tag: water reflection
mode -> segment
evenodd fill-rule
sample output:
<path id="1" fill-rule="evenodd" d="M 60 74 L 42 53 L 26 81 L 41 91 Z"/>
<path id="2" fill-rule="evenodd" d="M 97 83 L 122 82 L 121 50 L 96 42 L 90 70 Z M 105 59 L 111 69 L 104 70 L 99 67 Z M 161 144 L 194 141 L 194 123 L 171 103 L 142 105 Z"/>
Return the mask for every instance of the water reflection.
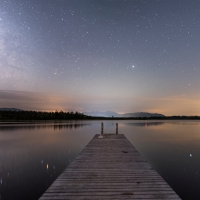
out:
<path id="1" fill-rule="evenodd" d="M 10 125 L 1 123 L 0 128 L 0 199 L 3 200 L 24 199 L 35 200 L 39 198 L 44 192 L 77 155 L 89 142 L 94 134 L 89 132 L 90 123 L 86 122 L 81 122 L 73 123 L 75 122 L 57 123 L 43 123 L 41 124 L 28 122 L 30 123 L 22 124 L 15 123 Z M 82 134 L 87 132 L 87 134 Z"/>
<path id="2" fill-rule="evenodd" d="M 81 128 L 81 127 L 91 125 L 89 124 L 58 124 L 50 125 L 46 124 L 48 125 L 4 125 L 0 125 L 0 131 L 6 131 L 23 130 L 27 130 L 44 129 L 51 129 L 53 128 L 55 130 L 70 129 L 74 129 Z"/>
<path id="3" fill-rule="evenodd" d="M 165 123 L 167 122 L 150 122 L 146 121 L 146 122 L 131 123 L 125 123 L 125 125 L 132 126 L 144 127 L 153 126 L 160 126 L 164 124 Z"/>
<path id="4" fill-rule="evenodd" d="M 11 123 L 11 124 L 0 123 L 0 200 L 24 199 L 35 200 L 39 198 L 52 183 L 74 159 L 81 150 L 85 147 L 95 134 L 101 133 L 101 122 L 104 123 L 105 132 L 114 134 L 116 123 L 119 123 L 119 134 L 124 134 L 138 150 L 180 196 L 183 200 L 194 199 L 200 199 L 200 158 L 200 121 L 135 121 L 131 120 L 109 121 L 78 121 L 72 123 L 68 121 L 56 123 L 33 123 L 27 122 L 24 124 Z"/>
<path id="5" fill-rule="evenodd" d="M 131 141 L 138 150 L 148 161 L 151 165 L 167 182 L 178 194 L 183 200 L 193 200 L 200 199 L 200 193 L 199 189 L 200 185 L 200 176 L 199 172 L 200 166 L 200 121 L 164 121 L 163 125 L 157 122 L 149 123 L 153 126 L 145 126 L 146 122 L 141 122 L 142 126 L 137 126 L 131 125 L 122 126 L 120 132 L 125 132 L 126 137 Z M 158 126 L 154 124 L 159 124 Z"/>
<path id="6" fill-rule="evenodd" d="M 166 121 L 154 122 L 146 120 L 147 121 L 141 122 L 136 122 L 128 123 L 124 123 L 125 125 L 132 126 L 146 127 L 151 126 L 161 126 L 165 124 L 176 125 L 184 125 L 188 126 L 189 125 L 195 125 L 200 126 L 200 124 L 197 120 L 197 122 L 191 121 L 193 122 L 187 121 Z"/>

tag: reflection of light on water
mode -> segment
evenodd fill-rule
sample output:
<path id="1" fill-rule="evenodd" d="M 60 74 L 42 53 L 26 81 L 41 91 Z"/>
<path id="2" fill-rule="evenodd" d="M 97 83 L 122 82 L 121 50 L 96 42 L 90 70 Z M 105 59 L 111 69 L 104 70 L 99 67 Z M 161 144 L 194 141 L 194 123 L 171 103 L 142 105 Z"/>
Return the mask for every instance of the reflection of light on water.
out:
<path id="1" fill-rule="evenodd" d="M 53 129 L 50 125 L 47 130 L 36 130 L 28 134 L 27 130 L 16 130 L 15 134 L 11 134 L 8 129 L 5 133 L 0 129 L 0 138 L 7 139 L 4 141 L 10 141 L 7 146 L 0 145 L 0 158 L 0 162 L 10 156 L 10 162 L 8 166 L 13 166 L 10 176 L 7 176 L 10 167 L 6 168 L 0 164 L 0 194 L 2 191 L 2 199 L 4 198 L 3 193 L 5 191 L 10 187 L 10 184 L 16 187 L 18 181 L 15 174 L 20 174 L 24 170 L 24 179 L 30 178 L 38 183 L 33 190 L 41 190 L 45 191 L 48 186 L 56 177 L 60 173 L 68 166 L 72 163 L 72 161 L 83 147 L 84 148 L 96 133 L 100 133 L 101 121 L 96 122 L 94 121 L 92 126 L 80 131 L 80 130 L 73 131 L 67 130 L 53 135 Z M 167 180 L 171 180 L 171 184 L 177 184 L 177 188 L 181 187 L 180 183 L 184 176 L 186 184 L 188 182 L 187 175 L 189 175 L 189 180 L 193 178 L 194 189 L 195 193 L 196 184 L 198 184 L 200 173 L 197 173 L 199 160 L 197 156 L 193 158 L 193 154 L 188 151 L 198 152 L 195 155 L 199 152 L 198 144 L 200 140 L 200 122 L 186 121 L 180 123 L 177 121 L 145 121 L 142 120 L 138 121 L 131 120 L 129 121 L 118 121 L 119 133 L 124 133 L 129 140 L 147 157 L 162 173 L 163 177 L 167 177 Z M 107 127 L 111 132 L 115 133 L 115 123 Z M 29 196 L 25 197 L 24 194 L 24 189 L 17 191 L 23 193 L 24 199 L 29 199 Z M 50 166 L 46 166 L 46 171 L 44 167 L 47 161 L 51 162 Z M 185 165 L 187 166 L 187 173 L 181 168 Z M 192 181 L 187 186 L 188 190 L 192 185 Z M 171 163 L 171 167 L 167 166 L 167 162 Z M 32 191 L 27 188 L 27 193 Z M 30 158 L 32 162 L 27 162 Z M 18 140 L 22 145 L 19 146 Z M 14 199 L 11 193 L 11 199 Z M 32 147 L 28 146 L 29 142 Z M 31 174 L 26 172 L 31 171 Z M 176 179 L 173 175 L 176 174 Z M 4 181 L 1 180 L 4 176 Z M 25 148 L 27 143 L 27 150 Z M 7 149 L 3 150 L 5 146 Z M 40 177 L 36 175 L 41 174 Z M 45 159 L 41 158 L 42 155 Z M 72 154 L 70 148 L 72 148 Z M 190 159 L 188 159 L 188 153 Z M 39 159 L 41 162 L 39 165 Z M 45 184 L 47 181 L 47 187 Z M 54 166 L 56 167 L 54 171 Z"/>
<path id="2" fill-rule="evenodd" d="M 46 167 L 47 167 L 48 170 L 48 163 Z"/>

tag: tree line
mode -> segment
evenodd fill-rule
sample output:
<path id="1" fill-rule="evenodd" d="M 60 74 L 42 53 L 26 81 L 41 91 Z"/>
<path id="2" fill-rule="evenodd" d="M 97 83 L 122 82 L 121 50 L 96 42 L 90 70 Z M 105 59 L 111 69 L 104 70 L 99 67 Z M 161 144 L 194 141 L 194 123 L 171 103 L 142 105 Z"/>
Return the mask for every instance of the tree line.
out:
<path id="1" fill-rule="evenodd" d="M 88 119 L 89 117 L 81 113 L 77 112 L 66 112 L 60 111 L 50 112 L 32 111 L 0 111 L 0 120 L 63 120 L 80 119 Z"/>
<path id="2" fill-rule="evenodd" d="M 156 117 L 127 117 L 129 118 L 121 117 L 96 117 L 88 116 L 78 112 L 68 112 L 58 111 L 52 112 L 32 111 L 1 111 L 0 109 L 0 121 L 14 120 L 18 121 L 16 120 L 81 120 L 85 119 L 96 120 L 200 120 L 200 116 L 174 116 Z"/>

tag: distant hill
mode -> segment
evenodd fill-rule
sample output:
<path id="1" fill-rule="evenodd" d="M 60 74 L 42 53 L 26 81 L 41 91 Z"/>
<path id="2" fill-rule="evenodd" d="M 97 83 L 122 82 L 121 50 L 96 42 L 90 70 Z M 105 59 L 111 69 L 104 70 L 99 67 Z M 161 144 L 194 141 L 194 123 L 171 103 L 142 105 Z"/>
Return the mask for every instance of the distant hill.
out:
<path id="1" fill-rule="evenodd" d="M 111 116 L 116 117 L 165 117 L 165 115 L 156 113 L 141 112 L 131 113 L 119 114 L 115 112 L 111 111 L 101 112 L 96 111 L 92 112 L 88 112 L 82 113 L 85 115 L 90 116 L 103 117 L 101 116 L 106 117 L 113 117 Z"/>
<path id="2" fill-rule="evenodd" d="M 0 111 L 24 111 L 22 109 L 12 108 L 0 108 Z"/>
<path id="3" fill-rule="evenodd" d="M 102 112 L 95 111 L 93 112 L 84 112 L 83 114 L 88 116 L 92 116 L 103 117 L 101 116 L 106 117 L 113 117 L 111 116 L 116 117 L 120 117 L 120 115 L 118 113 L 110 111 Z"/>
<path id="4" fill-rule="evenodd" d="M 138 113 L 128 113 L 122 115 L 125 117 L 165 117 L 165 115 L 156 113 L 141 112 L 136 112 Z"/>

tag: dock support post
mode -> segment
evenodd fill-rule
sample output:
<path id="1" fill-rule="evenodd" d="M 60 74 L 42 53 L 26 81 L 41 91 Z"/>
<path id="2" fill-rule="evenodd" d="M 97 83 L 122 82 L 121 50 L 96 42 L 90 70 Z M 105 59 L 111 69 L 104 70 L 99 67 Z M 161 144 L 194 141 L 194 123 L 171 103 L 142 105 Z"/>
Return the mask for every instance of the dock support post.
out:
<path id="1" fill-rule="evenodd" d="M 101 135 L 103 135 L 103 121 L 101 124 Z"/>
<path id="2" fill-rule="evenodd" d="M 118 134 L 118 123 L 116 123 L 116 134 Z"/>
<path id="3" fill-rule="evenodd" d="M 99 138 L 103 138 L 103 121 L 101 124 L 101 132 L 100 136 L 97 137 Z"/>

